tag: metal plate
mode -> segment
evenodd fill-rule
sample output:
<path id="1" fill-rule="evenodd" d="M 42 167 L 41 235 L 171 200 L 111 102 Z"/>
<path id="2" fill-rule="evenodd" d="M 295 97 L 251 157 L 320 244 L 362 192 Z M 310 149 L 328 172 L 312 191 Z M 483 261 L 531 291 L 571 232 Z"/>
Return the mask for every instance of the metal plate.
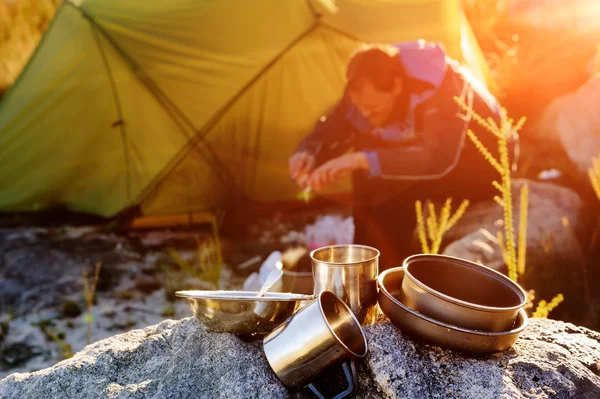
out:
<path id="1" fill-rule="evenodd" d="M 196 317 L 208 330 L 216 332 L 225 332 L 249 338 L 254 338 L 269 332 L 283 322 L 308 301 L 313 300 L 315 296 L 289 293 L 279 293 L 267 292 L 263 297 L 257 298 L 257 292 L 251 291 L 177 291 L 176 295 L 188 299 L 193 313 Z"/>
<path id="2" fill-rule="evenodd" d="M 260 301 L 264 302 L 277 301 L 302 301 L 314 299 L 315 295 L 309 295 L 292 293 L 270 292 L 266 292 L 262 297 L 258 298 L 256 296 L 258 292 L 254 291 L 233 291 L 221 290 L 217 291 L 203 290 L 189 290 L 187 291 L 176 291 L 176 296 L 192 299 L 234 300 L 247 301 Z"/>

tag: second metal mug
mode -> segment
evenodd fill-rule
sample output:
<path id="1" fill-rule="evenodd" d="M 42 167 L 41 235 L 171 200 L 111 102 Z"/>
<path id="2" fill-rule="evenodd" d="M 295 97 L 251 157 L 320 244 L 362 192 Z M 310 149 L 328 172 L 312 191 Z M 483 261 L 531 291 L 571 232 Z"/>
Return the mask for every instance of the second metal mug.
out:
<path id="1" fill-rule="evenodd" d="M 350 308 L 362 325 L 374 323 L 377 316 L 376 306 L 377 302 L 377 286 L 379 251 L 372 247 L 361 245 L 333 245 L 319 248 L 312 251 L 310 255 L 312 260 L 314 284 L 314 294 L 317 295 L 324 291 L 331 291 L 343 300 Z"/>
<path id="2" fill-rule="evenodd" d="M 308 386 L 320 398 L 326 397 L 312 381 L 322 370 L 328 367 L 341 364 L 348 384 L 347 388 L 335 397 L 342 398 L 353 393 L 357 387 L 356 374 L 352 359 L 364 357 L 367 352 L 367 340 L 358 321 L 347 305 L 331 292 L 325 291 L 265 337 L 263 341 L 264 352 L 269 364 L 279 379 L 289 388 L 298 388 Z"/>

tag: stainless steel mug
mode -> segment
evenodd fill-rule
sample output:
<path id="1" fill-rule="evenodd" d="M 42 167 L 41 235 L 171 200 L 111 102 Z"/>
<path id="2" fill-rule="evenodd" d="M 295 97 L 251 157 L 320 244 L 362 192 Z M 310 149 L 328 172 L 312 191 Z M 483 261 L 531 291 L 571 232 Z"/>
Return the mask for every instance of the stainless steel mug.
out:
<path id="1" fill-rule="evenodd" d="M 335 245 L 318 248 L 310 253 L 312 261 L 314 284 L 314 294 L 316 295 L 325 290 L 333 292 L 345 302 L 356 316 L 362 325 L 374 323 L 377 316 L 377 299 L 378 291 L 377 287 L 379 251 L 372 247 L 360 245 Z"/>
<path id="2" fill-rule="evenodd" d="M 271 368 L 286 387 L 291 388 L 309 387 L 320 399 L 325 397 L 321 390 L 312 381 L 324 368 L 341 364 L 348 383 L 348 388 L 334 397 L 338 399 L 351 395 L 357 387 L 356 373 L 351 359 L 364 357 L 367 352 L 367 341 L 360 324 L 348 306 L 332 292 L 324 291 L 266 336 L 263 340 L 264 352 Z"/>

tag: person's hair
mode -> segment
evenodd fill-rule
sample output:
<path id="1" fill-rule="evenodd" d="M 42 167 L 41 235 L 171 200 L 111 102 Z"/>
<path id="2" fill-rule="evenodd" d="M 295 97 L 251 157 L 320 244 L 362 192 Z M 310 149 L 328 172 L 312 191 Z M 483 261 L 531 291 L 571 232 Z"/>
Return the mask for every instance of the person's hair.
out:
<path id="1" fill-rule="evenodd" d="M 368 45 L 359 49 L 351 58 L 347 68 L 347 80 L 346 89 L 351 91 L 360 87 L 367 80 L 371 82 L 378 90 L 387 91 L 391 91 L 394 86 L 394 79 L 399 78 L 406 81 L 406 73 L 401 63 L 398 59 L 399 50 L 393 46 L 383 45 Z"/>

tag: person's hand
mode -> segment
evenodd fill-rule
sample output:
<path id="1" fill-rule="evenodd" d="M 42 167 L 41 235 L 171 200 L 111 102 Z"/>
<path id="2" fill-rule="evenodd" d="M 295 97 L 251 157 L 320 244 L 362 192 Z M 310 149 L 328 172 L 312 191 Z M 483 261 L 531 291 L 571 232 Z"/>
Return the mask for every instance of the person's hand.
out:
<path id="1" fill-rule="evenodd" d="M 315 164 L 315 157 L 307 152 L 302 151 L 294 154 L 290 157 L 289 162 L 289 169 L 290 177 L 302 188 L 306 188 L 306 183 L 310 175 L 314 168 Z"/>
<path id="2" fill-rule="evenodd" d="M 324 186 L 332 183 L 356 170 L 362 169 L 367 171 L 369 168 L 367 159 L 364 153 L 360 152 L 348 154 L 332 159 L 319 167 L 311 174 L 306 183 L 306 186 L 311 187 L 318 191 L 321 190 Z"/>

